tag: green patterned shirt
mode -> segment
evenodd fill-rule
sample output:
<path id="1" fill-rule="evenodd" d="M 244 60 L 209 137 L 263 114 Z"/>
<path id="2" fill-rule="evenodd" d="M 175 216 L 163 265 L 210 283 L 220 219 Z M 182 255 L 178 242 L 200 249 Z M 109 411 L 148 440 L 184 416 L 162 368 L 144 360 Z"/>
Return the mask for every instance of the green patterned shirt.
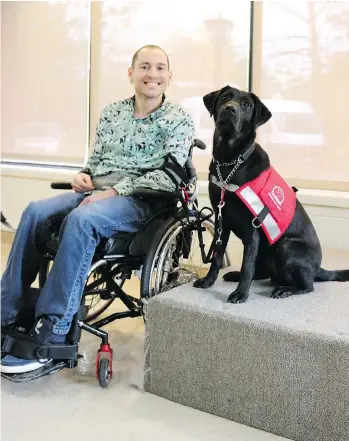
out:
<path id="1" fill-rule="evenodd" d="M 156 111 L 144 118 L 135 118 L 134 113 L 134 97 L 108 105 L 102 112 L 97 128 L 93 152 L 83 171 L 88 171 L 92 176 L 92 180 L 100 178 L 108 180 L 108 174 L 112 174 L 114 181 L 108 183 L 121 195 L 130 195 L 135 187 L 146 187 L 159 190 L 174 191 L 175 186 L 171 179 L 162 171 L 157 169 L 163 165 L 165 156 L 170 153 L 176 158 L 179 164 L 184 165 L 188 156 L 189 150 L 195 136 L 195 130 L 193 121 L 190 115 L 185 112 L 181 106 L 171 103 L 165 98 L 161 107 Z"/>

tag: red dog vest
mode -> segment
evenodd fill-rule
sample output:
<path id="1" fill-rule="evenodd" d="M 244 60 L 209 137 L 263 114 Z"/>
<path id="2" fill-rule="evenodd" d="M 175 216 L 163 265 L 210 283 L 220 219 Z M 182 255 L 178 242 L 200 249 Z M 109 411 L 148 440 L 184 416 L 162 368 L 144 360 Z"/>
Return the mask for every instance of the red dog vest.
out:
<path id="1" fill-rule="evenodd" d="M 275 243 L 282 235 L 291 223 L 295 212 L 296 204 L 296 195 L 293 190 L 275 170 L 272 166 L 264 171 L 255 179 L 238 188 L 235 193 L 244 203 L 257 218 L 262 212 L 267 213 L 263 220 L 259 222 L 267 237 L 270 244 Z"/>

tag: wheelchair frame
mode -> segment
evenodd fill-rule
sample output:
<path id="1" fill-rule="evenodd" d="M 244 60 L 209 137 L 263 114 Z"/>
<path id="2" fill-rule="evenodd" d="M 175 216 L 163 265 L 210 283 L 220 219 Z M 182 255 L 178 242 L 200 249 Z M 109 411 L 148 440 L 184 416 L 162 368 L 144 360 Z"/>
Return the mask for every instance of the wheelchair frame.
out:
<path id="1" fill-rule="evenodd" d="M 16 330 L 4 330 L 8 336 L 7 347 L 11 348 L 11 354 L 28 358 L 45 358 L 53 360 L 48 368 L 41 368 L 32 374 L 1 374 L 6 378 L 18 382 L 36 378 L 58 371 L 65 367 L 70 368 L 76 367 L 78 363 L 78 346 L 82 329 L 102 339 L 96 358 L 96 375 L 101 387 L 107 387 L 113 375 L 112 366 L 113 351 L 109 343 L 108 332 L 100 329 L 113 321 L 123 318 L 132 318 L 144 315 L 144 306 L 152 295 L 141 288 L 141 298 L 136 298 L 126 293 L 114 279 L 121 269 L 123 280 L 130 279 L 133 271 L 139 269 L 145 263 L 147 256 L 136 256 L 121 254 L 117 255 L 106 255 L 92 264 L 89 276 L 98 268 L 102 278 L 88 286 L 90 290 L 106 281 L 107 288 L 103 294 L 99 293 L 101 298 L 110 299 L 111 292 L 113 300 L 119 298 L 128 310 L 113 313 L 106 317 L 90 324 L 85 320 L 84 302 L 88 293 L 83 292 L 80 309 L 74 317 L 72 325 L 68 335 L 69 344 L 59 346 L 55 345 L 38 345 L 29 337 Z M 138 235 L 149 223 L 167 213 L 165 228 L 160 232 L 164 235 L 166 226 L 175 220 L 189 227 L 189 231 L 197 231 L 198 235 L 202 261 L 207 264 L 209 253 L 205 254 L 202 222 L 210 222 L 214 228 L 211 218 L 214 211 L 208 207 L 204 207 L 199 211 L 197 203 L 198 187 L 196 172 L 187 185 L 181 185 L 180 191 L 173 194 L 172 201 L 177 204 L 155 214 L 134 237 Z M 55 189 L 71 189 L 71 183 L 52 183 L 51 187 Z M 137 197 L 144 197 L 162 192 L 141 190 L 135 193 Z M 54 255 L 47 252 L 45 256 L 48 262 L 54 259 Z M 229 259 L 226 254 L 224 267 L 229 265 Z M 195 140 L 197 146 L 205 146 L 200 140 Z M 189 192 L 189 187 L 194 184 L 195 186 L 194 192 Z M 45 281 L 41 273 L 40 283 L 42 286 Z M 205 209 L 209 212 L 202 214 Z M 191 241 L 188 248 L 190 253 Z M 177 206 L 179 201 L 182 207 Z M 158 243 L 162 242 L 160 237 Z"/>

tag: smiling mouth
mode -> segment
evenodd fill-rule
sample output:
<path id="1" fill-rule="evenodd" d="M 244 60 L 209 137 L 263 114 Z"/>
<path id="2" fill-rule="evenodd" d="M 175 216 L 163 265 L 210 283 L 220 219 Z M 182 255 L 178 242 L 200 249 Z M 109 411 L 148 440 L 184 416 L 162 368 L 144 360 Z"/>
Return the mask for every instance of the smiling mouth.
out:
<path id="1" fill-rule="evenodd" d="M 157 85 L 158 86 L 162 83 L 157 82 L 153 82 L 147 81 L 149 82 L 144 82 L 144 84 L 149 85 L 147 84 L 152 85 Z"/>

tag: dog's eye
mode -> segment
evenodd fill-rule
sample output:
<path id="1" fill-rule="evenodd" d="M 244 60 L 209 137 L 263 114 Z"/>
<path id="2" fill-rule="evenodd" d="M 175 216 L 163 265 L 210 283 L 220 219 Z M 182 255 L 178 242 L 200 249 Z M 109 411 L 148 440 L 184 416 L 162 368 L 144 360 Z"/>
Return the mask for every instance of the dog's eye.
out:
<path id="1" fill-rule="evenodd" d="M 242 103 L 242 106 L 245 107 L 250 107 L 250 102 L 248 100 L 244 100 Z"/>
<path id="2" fill-rule="evenodd" d="M 228 97 L 226 96 L 222 96 L 221 99 L 221 101 L 227 101 L 228 99 Z"/>

